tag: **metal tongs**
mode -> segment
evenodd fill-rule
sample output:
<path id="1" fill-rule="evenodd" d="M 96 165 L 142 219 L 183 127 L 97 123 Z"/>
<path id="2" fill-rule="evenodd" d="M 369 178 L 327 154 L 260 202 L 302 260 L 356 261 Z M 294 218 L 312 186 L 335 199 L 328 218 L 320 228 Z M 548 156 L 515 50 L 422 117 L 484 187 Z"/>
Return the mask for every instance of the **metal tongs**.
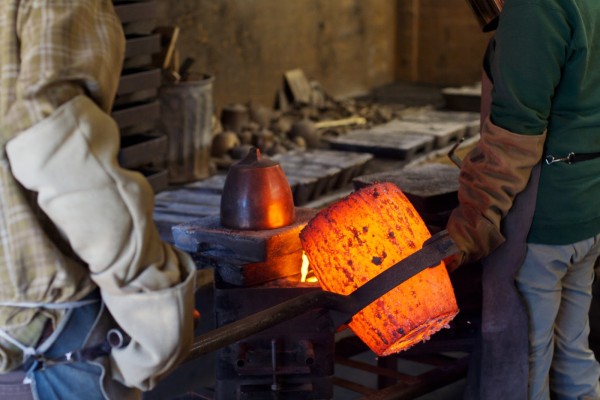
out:
<path id="1" fill-rule="evenodd" d="M 434 235 L 424 243 L 424 247 L 381 273 L 347 296 L 325 291 L 317 291 L 304 294 L 231 323 L 215 329 L 196 338 L 185 361 L 189 361 L 213 351 L 226 346 L 311 310 L 322 309 L 327 313 L 332 323 L 333 330 L 346 323 L 357 313 L 371 303 L 402 283 L 423 270 L 437 265 L 443 260 L 450 256 L 459 253 L 456 245 L 450 238 L 446 230 Z"/>

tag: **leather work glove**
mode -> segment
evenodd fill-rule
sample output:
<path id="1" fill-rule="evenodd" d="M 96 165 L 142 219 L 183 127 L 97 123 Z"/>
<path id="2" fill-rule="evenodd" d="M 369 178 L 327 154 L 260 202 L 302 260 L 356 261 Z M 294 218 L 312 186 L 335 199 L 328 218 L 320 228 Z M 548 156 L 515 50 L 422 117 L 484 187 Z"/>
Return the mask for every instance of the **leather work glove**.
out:
<path id="1" fill-rule="evenodd" d="M 500 230 L 501 220 L 509 211 L 517 194 L 524 190 L 528 182 L 533 168 L 542 158 L 546 132 L 539 135 L 526 135 L 513 133 L 493 124 L 488 115 L 483 122 L 480 140 L 475 148 L 467 155 L 461 166 L 458 195 L 459 205 L 451 214 L 447 227 L 448 233 L 459 249 L 461 254 L 446 261 L 449 270 L 453 270 L 461 264 L 476 261 L 488 255 L 506 240 Z"/>
<path id="2" fill-rule="evenodd" d="M 125 347 L 110 351 L 111 377 L 127 386 L 147 390 L 151 389 L 185 357 L 193 339 L 193 319 L 195 280 L 195 264 L 187 254 L 163 242 L 152 219 L 153 199 L 152 188 L 141 174 L 121 168 L 117 161 L 119 146 L 119 132 L 116 122 L 87 96 L 81 95 L 60 106 L 47 118 L 21 133 L 6 144 L 6 151 L 14 176 L 23 186 L 37 193 L 38 204 L 60 231 L 78 257 L 86 263 L 91 278 L 100 288 L 103 301 L 120 328 L 132 339 Z"/>

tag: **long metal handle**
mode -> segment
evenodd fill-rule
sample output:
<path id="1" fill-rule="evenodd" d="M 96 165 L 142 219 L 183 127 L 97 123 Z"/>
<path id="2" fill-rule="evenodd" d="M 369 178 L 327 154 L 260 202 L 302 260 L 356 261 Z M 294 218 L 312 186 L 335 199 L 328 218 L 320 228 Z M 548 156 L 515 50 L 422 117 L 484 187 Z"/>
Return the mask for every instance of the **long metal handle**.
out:
<path id="1" fill-rule="evenodd" d="M 459 251 L 456 245 L 450 238 L 446 230 L 444 230 L 431 237 L 426 243 L 423 248 L 400 261 L 391 267 L 385 270 L 361 286 L 349 295 L 344 301 L 342 310 L 335 308 L 333 310 L 342 312 L 339 314 L 332 313 L 332 318 L 334 325 L 338 326 L 346 322 L 354 315 L 377 299 L 407 280 L 425 269 L 438 265 L 442 260 Z M 347 315 L 345 320 L 343 314 Z"/>
<path id="2" fill-rule="evenodd" d="M 459 251 L 445 230 L 435 235 L 427 241 L 423 248 L 384 271 L 347 296 L 324 291 L 307 293 L 296 297 L 231 323 L 215 329 L 196 338 L 185 361 L 189 361 L 205 354 L 226 346 L 311 310 L 322 309 L 329 314 L 333 330 L 344 323 L 348 322 L 356 313 L 389 291 L 423 270 L 436 265 L 449 256 Z"/>
<path id="3" fill-rule="evenodd" d="M 295 317 L 310 310 L 322 308 L 328 308 L 339 302 L 343 302 L 346 296 L 324 291 L 317 291 L 301 295 L 231 323 L 222 326 L 195 338 L 194 342 L 186 359 L 187 362 L 200 356 L 231 344 L 246 337 L 260 332 L 275 325 Z"/>

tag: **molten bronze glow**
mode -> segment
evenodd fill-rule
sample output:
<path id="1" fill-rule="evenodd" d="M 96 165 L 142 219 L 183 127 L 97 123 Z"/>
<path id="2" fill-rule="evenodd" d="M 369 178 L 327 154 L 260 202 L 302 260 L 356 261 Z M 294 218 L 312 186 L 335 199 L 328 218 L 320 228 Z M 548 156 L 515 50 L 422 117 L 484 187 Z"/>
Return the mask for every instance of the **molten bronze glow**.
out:
<path id="1" fill-rule="evenodd" d="M 300 233 L 303 248 L 323 289 L 342 294 L 349 294 L 381 272 L 420 249 L 424 241 L 430 237 L 429 231 L 412 205 L 396 185 L 390 183 L 379 183 L 359 190 L 318 213 Z M 349 326 L 377 355 L 384 356 L 407 349 L 419 342 L 429 339 L 430 335 L 447 326 L 458 312 L 453 289 L 445 266 L 441 264 L 436 267 L 424 270 L 387 293 L 354 316 Z"/>

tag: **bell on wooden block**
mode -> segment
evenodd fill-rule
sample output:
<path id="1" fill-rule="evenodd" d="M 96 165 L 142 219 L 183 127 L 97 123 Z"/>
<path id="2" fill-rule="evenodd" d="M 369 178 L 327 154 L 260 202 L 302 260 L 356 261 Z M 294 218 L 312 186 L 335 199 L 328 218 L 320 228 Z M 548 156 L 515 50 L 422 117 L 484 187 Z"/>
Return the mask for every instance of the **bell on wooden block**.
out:
<path id="1" fill-rule="evenodd" d="M 323 289 L 333 292 L 348 295 L 381 272 L 420 249 L 423 242 L 431 236 L 426 226 L 413 206 L 397 186 L 391 183 L 377 183 L 358 190 L 321 211 L 310 221 L 300 234 L 302 245 L 313 270 Z M 386 356 L 409 348 L 415 344 L 429 339 L 432 334 L 447 326 L 459 311 L 447 270 L 443 264 L 426 269 L 402 283 L 356 314 L 348 325 L 378 356 Z"/>
<path id="2" fill-rule="evenodd" d="M 247 230 L 261 230 L 281 228 L 292 224 L 295 219 L 295 210 L 292 192 L 284 171 L 279 163 L 262 156 L 258 148 L 252 147 L 245 158 L 232 166 L 227 175 L 221 196 L 220 211 L 220 219 L 222 226 L 232 229 Z"/>

